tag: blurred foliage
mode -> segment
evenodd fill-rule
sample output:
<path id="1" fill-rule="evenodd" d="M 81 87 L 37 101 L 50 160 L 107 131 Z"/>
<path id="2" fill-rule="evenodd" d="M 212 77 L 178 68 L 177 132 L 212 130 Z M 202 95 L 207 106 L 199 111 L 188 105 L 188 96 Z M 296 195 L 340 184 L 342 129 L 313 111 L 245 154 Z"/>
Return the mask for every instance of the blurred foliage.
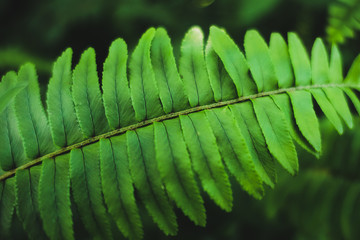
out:
<path id="1" fill-rule="evenodd" d="M 37 71 L 44 73 L 47 73 L 51 71 L 52 67 L 52 61 L 50 60 L 46 60 L 43 58 L 36 57 L 36 55 L 27 52 L 18 48 L 3 48 L 5 49 L 0 49 L 0 69 L 16 69 L 21 65 L 26 63 L 27 62 L 32 62 L 36 67 Z"/>
<path id="2" fill-rule="evenodd" d="M 103 70 L 101 64 L 107 55 L 108 46 L 115 39 L 122 36 L 132 49 L 144 31 L 152 26 L 164 26 L 172 37 L 175 54 L 178 54 L 180 41 L 187 30 L 194 25 L 199 25 L 206 32 L 210 25 L 216 25 L 226 28 L 228 32 L 241 46 L 246 29 L 257 28 L 268 41 L 271 32 L 280 32 L 284 37 L 288 31 L 295 31 L 300 35 L 308 49 L 316 37 L 324 37 L 328 34 L 330 42 L 342 42 L 342 37 L 353 37 L 353 29 L 358 29 L 358 23 L 349 16 L 357 16 L 360 2 L 356 0 L 274 0 L 116 0 L 107 1 L 97 0 L 49 0 L 22 1 L 0 0 L 0 76 L 10 70 L 17 70 L 20 65 L 28 61 L 35 63 L 44 88 L 49 79 L 52 62 L 67 47 L 74 48 L 74 61 L 77 62 L 82 51 L 90 46 L 96 48 L 99 73 Z M 360 163 L 360 128 L 340 138 L 324 123 L 324 156 L 318 160 L 304 153 L 300 158 L 301 170 L 296 178 L 285 175 L 279 177 L 279 182 L 274 191 L 269 191 L 268 195 L 263 201 L 256 201 L 238 189 L 234 189 L 234 210 L 230 213 L 226 213 L 211 205 L 211 201 L 207 201 L 208 222 L 206 228 L 194 227 L 187 218 L 178 213 L 180 229 L 178 236 L 170 239 L 348 239 L 360 239 L 355 225 L 359 223 L 360 201 L 360 178 L 358 174 Z M 341 48 L 346 68 L 360 51 L 360 45 L 357 38 L 348 40 Z M 146 239 L 168 239 L 159 230 L 148 227 L 145 230 Z M 21 228 L 15 223 L 13 231 L 21 236 Z M 85 235 L 76 239 L 87 239 Z M 74 226 L 81 229 L 82 225 Z M 340 20 L 342 25 L 337 25 Z M 352 15 L 349 11 L 357 14 Z"/>
<path id="3" fill-rule="evenodd" d="M 355 30 L 360 30 L 360 0 L 338 0 L 338 1 L 330 5 L 329 10 L 329 23 L 326 29 L 328 41 L 332 43 L 344 43 L 346 40 L 346 38 L 355 38 Z"/>
<path id="4" fill-rule="evenodd" d="M 116 37 L 122 37 L 129 43 L 132 48 L 145 30 L 152 26 L 164 26 L 173 38 L 174 50 L 188 28 L 194 25 L 200 25 L 205 31 L 213 24 L 226 28 L 229 34 L 241 44 L 244 31 L 250 28 L 257 28 L 267 39 L 271 32 L 277 31 L 284 35 L 290 31 L 295 31 L 305 40 L 305 44 L 310 45 L 316 37 L 324 35 L 329 4 L 332 0 L 224 0 L 112 0 L 108 1 L 94 0 L 52 0 L 20 1 L 2 0 L 0 4 L 0 26 L 2 33 L 0 40 L 0 49 L 21 49 L 26 53 L 32 53 L 27 59 L 31 61 L 35 58 L 51 62 L 67 47 L 73 47 L 76 61 L 83 50 L 90 46 L 96 48 L 98 63 L 103 62 L 107 54 L 107 47 Z M 0 62 L 11 62 L 11 65 L 0 64 L 0 74 L 2 75 L 9 70 L 16 70 L 23 62 L 23 58 L 16 55 L 27 55 L 20 52 L 14 52 L 11 59 L 1 56 Z M 49 71 L 39 77 L 43 82 L 47 82 L 49 77 Z M 348 62 L 355 57 L 349 52 Z"/>

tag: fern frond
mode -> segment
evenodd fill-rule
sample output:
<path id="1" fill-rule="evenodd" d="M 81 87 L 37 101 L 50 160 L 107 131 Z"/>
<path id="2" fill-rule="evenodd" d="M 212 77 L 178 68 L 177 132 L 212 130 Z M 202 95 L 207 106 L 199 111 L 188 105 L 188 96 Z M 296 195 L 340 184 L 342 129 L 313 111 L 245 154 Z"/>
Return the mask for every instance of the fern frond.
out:
<path id="1" fill-rule="evenodd" d="M 101 90 L 96 70 L 95 51 L 91 48 L 85 51 L 75 69 L 71 72 L 71 49 L 66 50 L 55 63 L 47 94 L 47 114 L 42 106 L 35 68 L 30 64 L 23 65 L 18 74 L 8 73 L 0 86 L 0 96 L 11 90 L 15 83 L 3 84 L 9 81 L 24 83 L 23 89 L 17 89 L 14 100 L 9 100 L 0 114 L 0 139 L 2 144 L 0 162 L 4 172 L 0 177 L 1 187 L 6 190 L 0 200 L 0 222 L 4 222 L 4 234 L 8 232 L 13 206 L 16 206 L 18 216 L 30 238 L 47 237 L 51 239 L 75 239 L 70 205 L 74 204 L 86 230 L 94 239 L 113 239 L 111 224 L 113 220 L 124 236 L 131 239 L 141 239 L 143 235 L 139 204 L 140 200 L 154 221 L 166 235 L 175 235 L 178 228 L 174 207 L 177 207 L 197 225 L 204 226 L 206 222 L 205 209 L 200 187 L 224 210 L 231 211 L 233 203 L 229 177 L 233 176 L 246 192 L 258 199 L 263 198 L 265 186 L 274 187 L 277 177 L 275 167 L 276 161 L 291 174 L 297 174 L 299 166 L 295 142 L 317 157 L 321 152 L 321 141 L 319 125 L 313 104 L 314 99 L 339 132 L 343 132 L 343 121 L 352 128 L 352 117 L 346 98 L 347 94 L 356 108 L 360 111 L 360 102 L 354 91 L 360 89 L 359 60 L 355 61 L 347 77 L 343 80 L 340 55 L 336 46 L 331 49 L 330 65 L 326 50 L 321 40 L 316 39 L 310 59 L 297 34 L 289 33 L 287 44 L 280 34 L 272 33 L 269 47 L 257 31 L 251 30 L 245 34 L 245 56 L 223 29 L 212 26 L 205 48 L 203 31 L 197 27 L 190 29 L 183 39 L 178 68 L 172 50 L 171 41 L 164 28 L 151 28 L 145 32 L 129 58 L 126 43 L 120 38 L 111 44 L 104 66 Z"/>

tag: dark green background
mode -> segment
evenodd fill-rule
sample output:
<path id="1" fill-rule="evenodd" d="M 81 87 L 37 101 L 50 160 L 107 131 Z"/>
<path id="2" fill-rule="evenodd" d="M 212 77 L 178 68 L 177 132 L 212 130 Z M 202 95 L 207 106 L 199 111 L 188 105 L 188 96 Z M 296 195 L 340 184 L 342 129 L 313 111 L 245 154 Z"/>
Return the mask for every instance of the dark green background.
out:
<path id="1" fill-rule="evenodd" d="M 204 0 L 122 0 L 114 1 L 92 0 L 45 0 L 23 1 L 1 0 L 0 5 L 0 27 L 1 31 L 0 44 L 0 71 L 1 75 L 10 70 L 17 70 L 19 65 L 27 61 L 35 62 L 40 73 L 45 75 L 40 78 L 46 82 L 53 62 L 67 47 L 72 47 L 74 51 L 74 64 L 78 61 L 80 53 L 90 46 L 96 48 L 99 70 L 107 54 L 108 47 L 113 40 L 119 37 L 124 38 L 130 47 L 134 47 L 142 34 L 147 28 L 161 26 L 165 27 L 172 38 L 175 52 L 178 51 L 179 44 L 186 31 L 193 25 L 200 25 L 207 36 L 209 26 L 214 24 L 225 28 L 235 41 L 241 46 L 245 31 L 252 28 L 259 30 L 265 39 L 269 39 L 270 32 L 281 32 L 285 37 L 287 32 L 294 31 L 300 35 L 309 50 L 315 38 L 325 36 L 325 29 L 327 22 L 328 6 L 333 0 Z M 358 48 L 352 41 L 348 41 L 347 45 L 342 48 L 347 63 L 353 59 Z M 201 7 L 201 3 L 212 3 L 206 7 Z"/>

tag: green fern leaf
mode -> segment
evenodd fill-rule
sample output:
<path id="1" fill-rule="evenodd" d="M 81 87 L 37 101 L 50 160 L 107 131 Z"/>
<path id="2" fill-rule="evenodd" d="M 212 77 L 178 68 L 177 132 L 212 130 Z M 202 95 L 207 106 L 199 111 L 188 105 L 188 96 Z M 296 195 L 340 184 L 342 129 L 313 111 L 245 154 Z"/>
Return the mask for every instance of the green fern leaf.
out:
<path id="1" fill-rule="evenodd" d="M 151 57 L 156 80 L 163 109 L 166 114 L 173 112 L 177 112 L 185 109 L 189 107 L 188 103 L 186 100 L 187 96 L 185 95 L 183 83 L 180 78 L 177 68 L 170 39 L 165 29 L 161 28 L 157 29 L 153 40 L 151 44 Z"/>
<path id="2" fill-rule="evenodd" d="M 208 77 L 204 55 L 203 42 L 203 34 L 201 29 L 197 27 L 192 27 L 186 34 L 182 42 L 181 47 L 181 54 L 179 66 L 179 70 L 183 80 L 185 88 L 188 94 L 189 102 L 191 107 L 195 107 L 201 105 L 210 104 L 213 100 L 213 94 Z"/>
<path id="3" fill-rule="evenodd" d="M 160 174 L 155 161 L 155 148 L 153 140 L 154 139 L 153 126 L 144 128 L 134 131 L 128 131 L 126 135 L 127 137 L 127 141 L 129 160 L 129 166 L 134 184 L 137 189 L 144 204 L 150 214 L 158 225 L 160 229 L 164 231 L 168 235 L 176 235 L 177 229 L 176 216 L 163 188 L 161 179 L 159 177 Z"/>
<path id="4" fill-rule="evenodd" d="M 293 108 L 295 120 L 302 134 L 307 140 L 315 150 L 317 152 L 321 152 L 321 139 L 319 125 L 317 117 L 313 107 L 311 94 L 306 91 L 298 91 L 294 92 L 290 92 L 288 93 L 290 97 Z"/>
<path id="5" fill-rule="evenodd" d="M 276 180 L 276 172 L 273 170 L 275 169 L 274 160 L 266 146 L 266 142 L 260 127 L 258 123 L 251 102 L 244 102 L 243 104 L 230 106 L 234 116 L 249 149 L 253 162 L 254 160 L 255 169 L 263 181 L 268 185 L 273 188 L 275 184 Z"/>
<path id="6" fill-rule="evenodd" d="M 134 190 L 129 170 L 129 165 L 127 157 L 126 140 L 126 136 L 122 135 L 111 139 L 102 139 L 100 142 L 101 170 L 102 183 L 103 193 L 109 212 L 113 217 L 123 234 L 131 239 L 141 239 L 143 234 L 141 221 L 140 218 L 134 195 Z M 114 188 L 114 183 L 115 185 L 115 191 Z"/>
<path id="7" fill-rule="evenodd" d="M 294 33 L 289 33 L 288 36 L 289 53 L 294 72 L 295 78 L 295 85 L 298 86 L 302 86 L 309 85 L 311 82 L 311 69 L 309 57 L 304 46 L 298 36 Z"/>
<path id="8" fill-rule="evenodd" d="M 0 144 L 0 189 L 4 193 L 0 197 L 0 220 L 6 237 L 10 227 L 15 197 L 16 214 L 30 239 L 77 239 L 78 215 L 87 233 L 84 238 L 111 239 L 117 234 L 111 226 L 116 226 L 127 239 L 140 239 L 144 236 L 141 218 L 143 206 L 160 229 L 167 235 L 175 235 L 178 229 L 175 211 L 176 206 L 196 224 L 204 226 L 206 222 L 205 206 L 201 193 L 201 188 L 226 212 L 234 206 L 229 175 L 248 193 L 259 200 L 265 195 L 264 183 L 274 189 L 277 180 L 276 161 L 292 175 L 297 173 L 299 166 L 295 143 L 317 157 L 321 154 L 321 138 L 318 120 L 313 103 L 313 98 L 340 134 L 344 131 L 342 120 L 351 128 L 353 121 L 346 95 L 360 113 L 360 101 L 356 94 L 360 87 L 359 57 L 343 80 L 341 57 L 338 48 L 333 45 L 329 64 L 326 50 L 320 38 L 315 41 L 310 59 L 299 37 L 294 33 L 289 33 L 288 43 L 277 33 L 272 34 L 269 47 L 257 31 L 251 30 L 245 34 L 245 56 L 227 33 L 218 27 L 212 26 L 204 50 L 204 35 L 200 28 L 194 27 L 187 32 L 181 44 L 181 55 L 177 66 L 170 39 L 165 29 L 151 28 L 143 34 L 134 50 L 129 56 L 125 40 L 117 39 L 111 45 L 104 66 L 101 90 L 96 68 L 95 52 L 91 47 L 83 53 L 77 66 L 71 71 L 72 50 L 68 48 L 55 63 L 47 94 L 47 113 L 42 106 L 35 68 L 30 64 L 23 65 L 17 75 L 11 72 L 4 76 L 0 86 L 0 96 L 8 96 L 0 115 Z M 309 190 L 314 197 L 319 185 Z M 72 214 L 73 206 L 78 210 Z"/>
<path id="9" fill-rule="evenodd" d="M 106 116 L 111 129 L 115 129 L 127 126 L 136 122 L 135 119 L 135 113 L 132 105 L 128 80 L 127 75 L 127 61 L 128 55 L 127 46 L 124 40 L 120 39 L 116 39 L 111 45 L 109 49 L 109 54 L 104 64 L 104 69 L 103 74 L 102 85 L 104 105 Z"/>
<path id="10" fill-rule="evenodd" d="M 95 53 L 94 49 L 90 48 L 82 54 L 79 64 L 74 68 L 73 76 L 72 95 L 78 120 L 84 137 L 89 138 L 108 131 L 108 124 L 104 117 L 104 107 L 102 103 L 102 98 L 100 90 L 96 68 Z"/>
<path id="11" fill-rule="evenodd" d="M 330 63 L 329 72 L 329 76 L 330 82 L 336 83 L 340 83 L 344 80 L 343 79 L 342 62 L 340 52 L 338 48 L 335 44 L 333 44 L 331 50 Z"/>
<path id="12" fill-rule="evenodd" d="M 360 68 L 360 55 L 358 55 L 351 66 L 348 72 L 346 77 L 345 78 L 344 82 L 348 83 L 357 84 L 360 82 L 360 76 L 359 78 Z"/>
<path id="13" fill-rule="evenodd" d="M 314 44 L 312 52 L 311 66 L 312 70 L 312 80 L 314 84 L 323 84 L 330 83 L 330 72 L 328 64 L 328 58 L 325 47 L 321 39 L 317 39 Z M 352 117 L 346 102 L 345 96 L 341 90 L 336 88 L 329 89 L 324 89 L 324 91 L 334 108 L 338 113 L 344 120 L 347 125 L 351 128 L 353 127 Z M 336 80 L 335 76 L 331 79 Z"/>
<path id="14" fill-rule="evenodd" d="M 80 217 L 87 231 L 89 231 L 95 239 L 112 239 L 108 218 L 102 195 L 101 181 L 100 176 L 100 166 L 99 145 L 98 143 L 79 149 L 75 149 L 71 151 L 70 158 L 70 176 L 72 187 L 72 191 L 75 203 L 78 209 Z"/>
<path id="15" fill-rule="evenodd" d="M 154 127 L 155 142 L 156 158 L 159 170 L 170 198 L 174 200 L 178 207 L 182 209 L 185 214 L 198 225 L 205 226 L 206 221 L 204 205 L 191 168 L 191 163 L 182 134 L 180 126 L 180 121 L 177 119 L 172 119 L 168 121 L 159 123 L 155 122 Z"/>
<path id="16" fill-rule="evenodd" d="M 4 76 L 0 84 L 0 114 L 4 111 L 11 102 L 20 91 L 27 86 L 27 82 L 20 82 L 19 84 L 15 78 L 17 77 L 15 72 L 9 72 Z"/>
<path id="17" fill-rule="evenodd" d="M 54 64 L 53 75 L 49 82 L 47 94 L 47 110 L 50 128 L 54 144 L 60 147 L 64 147 L 73 144 L 82 140 L 82 135 L 77 120 L 71 94 L 70 87 L 72 83 L 71 61 L 72 55 L 72 49 L 67 49 Z"/>
<path id="18" fill-rule="evenodd" d="M 340 134 L 344 133 L 343 132 L 343 126 L 341 120 L 338 115 L 336 111 L 325 94 L 323 90 L 319 89 L 310 89 L 310 91 L 313 96 L 323 112 Z"/>
<path id="19" fill-rule="evenodd" d="M 70 204 L 70 186 L 69 163 L 69 155 L 58 156 L 56 159 L 48 159 L 43 162 L 39 184 L 39 209 L 43 222 L 44 230 L 50 239 L 67 239 L 69 240 L 74 239 L 74 235 L 72 226 L 73 224 Z"/>
<path id="20" fill-rule="evenodd" d="M 220 152 L 226 165 L 231 173 L 245 190 L 255 197 L 260 199 L 264 193 L 262 182 L 257 172 L 251 158 L 250 152 L 242 135 L 230 111 L 227 107 L 216 109 L 206 111 L 206 114 L 218 143 Z"/>
<path id="21" fill-rule="evenodd" d="M 10 236 L 10 229 L 14 213 L 15 207 L 15 180 L 16 179 L 12 178 L 2 182 L 0 186 L 1 197 L 0 202 L 0 237 L 4 238 L 9 238 Z"/>
<path id="22" fill-rule="evenodd" d="M 41 168 L 39 165 L 30 169 L 21 170 L 17 171 L 16 178 L 16 208 L 17 214 L 25 229 L 30 239 L 46 239 L 45 233 L 42 227 L 42 220 L 40 217 L 39 209 L 38 192 L 38 187 L 40 178 Z"/>
<path id="23" fill-rule="evenodd" d="M 248 95 L 256 93 L 256 88 L 255 84 L 248 76 L 248 67 L 244 56 L 241 52 L 238 47 L 233 41 L 226 33 L 225 31 L 214 26 L 210 28 L 209 38 L 211 42 L 213 48 L 222 61 L 228 73 L 232 79 L 236 87 L 237 91 L 239 97 Z"/>
<path id="24" fill-rule="evenodd" d="M 264 40 L 259 34 L 256 30 L 251 30 L 246 33 L 244 40 L 244 45 L 247 59 L 251 73 L 257 86 L 258 93 L 259 92 L 275 90 L 279 86 L 275 75 L 275 70 L 273 64 L 271 60 L 270 53 L 267 45 Z"/>
<path id="25" fill-rule="evenodd" d="M 311 54 L 311 61 L 312 79 L 312 83 L 315 84 L 325 84 L 330 82 L 329 68 L 328 57 L 324 44 L 320 38 L 317 38 L 314 43 Z"/>
<path id="26" fill-rule="evenodd" d="M 224 65 L 212 46 L 211 39 L 209 38 L 207 43 L 205 52 L 206 62 L 210 83 L 214 94 L 214 98 L 217 103 L 223 100 L 228 100 L 236 98 L 237 96 L 236 88 L 231 78 L 227 72 Z"/>
<path id="27" fill-rule="evenodd" d="M 329 100 L 334 107 L 334 108 L 337 112 L 342 118 L 350 129 L 351 128 L 353 127 L 353 121 L 351 113 L 343 92 L 343 91 L 338 88 L 333 88 L 331 89 L 325 89 L 325 92 L 328 97 Z"/>
<path id="28" fill-rule="evenodd" d="M 355 108 L 356 109 L 358 114 L 360 115 L 360 101 L 357 97 L 355 93 L 351 89 L 347 88 L 343 88 L 343 90 L 347 95 L 353 104 Z"/>
<path id="29" fill-rule="evenodd" d="M 229 180 L 222 162 L 221 158 L 214 134 L 208 121 L 205 114 L 202 111 L 197 113 L 193 113 L 186 116 L 180 116 L 181 126 L 186 144 L 193 164 L 194 170 L 198 175 L 203 185 L 204 189 L 217 204 L 226 211 L 230 211 L 232 207 L 232 193 Z"/>
<path id="30" fill-rule="evenodd" d="M 278 33 L 273 33 L 272 35 L 271 33 L 269 48 L 270 53 L 273 64 L 278 82 L 278 86 L 281 88 L 286 88 L 290 87 L 294 85 L 294 79 L 293 72 L 291 67 L 291 63 L 289 53 L 288 47 L 285 41 L 282 36 Z"/>
<path id="31" fill-rule="evenodd" d="M 286 124 L 285 116 L 275 104 L 272 99 L 268 97 L 265 97 L 252 100 L 254 110 L 258 120 L 268 146 L 269 150 L 272 154 L 279 162 L 289 173 L 294 174 L 298 172 L 298 161 L 296 152 L 295 147 L 292 141 L 289 130 Z"/>
<path id="32" fill-rule="evenodd" d="M 13 169 L 24 164 L 26 160 L 23 147 L 21 137 L 17 125 L 16 121 L 14 121 L 15 117 L 14 104 L 14 99 L 9 104 L 0 114 L 0 125 L 4 127 L 0 127 L 0 142 L 2 143 L 2 147 L 0 149 L 0 164 L 2 169 L 6 171 Z M 8 72 L 3 78 L 0 86 L 0 93 L 4 93 L 9 91 L 12 92 L 12 86 L 17 80 L 17 75 L 13 72 Z"/>
<path id="33" fill-rule="evenodd" d="M 131 95 L 137 121 L 141 121 L 154 118 L 159 116 L 163 114 L 164 112 L 161 106 L 159 98 L 159 93 L 158 89 L 156 85 L 154 72 L 152 67 L 150 55 L 151 43 L 155 35 L 155 28 L 150 28 L 141 38 L 131 57 L 129 65 L 130 71 L 130 83 Z"/>
<path id="34" fill-rule="evenodd" d="M 285 119 L 289 128 L 290 133 L 292 138 L 296 141 L 297 144 L 310 153 L 317 157 L 319 157 L 320 152 L 317 151 L 302 134 L 296 122 L 296 120 L 294 116 L 294 112 L 292 104 L 290 98 L 289 93 L 287 94 L 275 95 L 271 96 L 273 99 L 275 103 L 285 115 Z M 305 128 L 312 128 L 309 126 Z M 319 130 L 314 130 L 317 131 Z"/>
<path id="35" fill-rule="evenodd" d="M 15 99 L 15 112 L 23 142 L 25 152 L 28 159 L 33 159 L 51 152 L 56 149 L 53 144 L 46 115 L 40 99 L 40 92 L 35 67 L 29 63 L 20 68 L 18 75 L 18 81 L 28 84 L 26 88 L 17 95 Z"/>

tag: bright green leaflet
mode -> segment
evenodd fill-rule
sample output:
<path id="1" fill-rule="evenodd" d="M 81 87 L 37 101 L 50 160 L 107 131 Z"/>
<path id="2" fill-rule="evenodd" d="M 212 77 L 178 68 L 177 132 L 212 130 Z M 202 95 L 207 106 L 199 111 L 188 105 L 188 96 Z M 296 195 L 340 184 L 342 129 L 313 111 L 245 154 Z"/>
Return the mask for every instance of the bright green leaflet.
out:
<path id="1" fill-rule="evenodd" d="M 228 36 L 226 32 L 218 27 L 212 26 L 210 30 L 209 38 L 211 42 L 213 48 L 222 61 L 228 73 L 232 79 L 236 87 L 237 91 L 239 97 L 254 94 L 256 91 L 256 86 L 254 82 L 248 77 L 248 72 L 249 70 L 244 56 L 239 49 L 232 39 Z"/>
<path id="2" fill-rule="evenodd" d="M 252 100 L 256 116 L 263 133 L 269 149 L 271 153 L 278 161 L 289 173 L 293 175 L 298 172 L 298 162 L 297 155 L 287 124 L 286 126 L 285 116 L 275 104 L 271 98 L 267 97 L 263 97 Z"/>
<path id="3" fill-rule="evenodd" d="M 0 203 L 0 237 L 4 239 L 9 238 L 11 224 L 13 217 L 15 206 L 15 180 L 16 179 L 12 178 L 7 180 L 0 183 L 0 190 L 1 194 Z"/>
<path id="4" fill-rule="evenodd" d="M 172 119 L 160 123 L 154 122 L 154 128 L 155 140 L 156 158 L 159 170 L 170 198 L 174 200 L 177 205 L 196 225 L 205 226 L 206 220 L 205 210 L 202 199 L 193 174 L 190 160 L 182 134 L 180 127 L 180 123 L 179 119 Z"/>
<path id="5" fill-rule="evenodd" d="M 215 136 L 207 119 L 205 113 L 201 112 L 193 113 L 186 116 L 180 116 L 181 127 L 184 137 L 192 162 L 194 170 L 198 175 L 204 189 L 215 202 L 222 208 L 227 211 L 231 211 L 232 205 L 232 192 L 229 180 L 223 165 L 220 153 L 217 145 Z"/>
<path id="6" fill-rule="evenodd" d="M 325 84 L 330 82 L 329 75 L 329 67 L 327 51 L 326 50 L 324 44 L 320 38 L 317 38 L 314 43 L 311 54 L 311 61 L 312 79 L 312 83 L 315 84 Z"/>
<path id="7" fill-rule="evenodd" d="M 109 49 L 109 54 L 104 64 L 103 76 L 102 81 L 103 98 L 106 117 L 108 120 L 109 125 L 111 129 L 115 129 L 127 126 L 136 122 L 134 110 L 131 104 L 131 99 L 128 80 L 127 77 L 127 66 L 128 52 L 126 42 L 122 39 L 116 39 L 111 45 Z"/>
<path id="8" fill-rule="evenodd" d="M 132 184 L 132 180 L 130 175 L 126 142 L 126 135 L 122 135 L 109 139 L 101 139 L 100 144 L 101 173 L 103 193 L 108 210 L 116 222 L 118 227 L 124 235 L 130 239 L 141 239 L 143 236 L 143 231 L 138 209 L 135 201 L 134 192 L 134 188 Z"/>
<path id="9" fill-rule="evenodd" d="M 95 53 L 94 48 L 88 48 L 81 56 L 80 60 L 73 73 L 72 95 L 78 120 L 84 137 L 89 138 L 108 131 L 109 129 L 107 121 L 103 116 L 105 115 L 104 108 L 102 101 L 97 72 L 96 68 Z"/>
<path id="10" fill-rule="evenodd" d="M 183 110 L 189 107 L 189 104 L 187 100 L 187 97 L 184 91 L 184 85 L 179 75 L 176 64 L 170 39 L 165 29 L 159 27 L 156 31 L 151 47 L 151 58 L 158 88 L 161 101 L 164 111 L 166 114 Z"/>
<path id="11" fill-rule="evenodd" d="M 49 123 L 53 140 L 57 146 L 62 147 L 73 144 L 82 140 L 82 136 L 76 117 L 76 115 L 70 88 L 72 81 L 71 61 L 72 57 L 72 49 L 67 49 L 56 61 L 53 68 L 53 75 L 49 82 L 47 94 L 47 108 Z"/>
<path id="12" fill-rule="evenodd" d="M 289 33 L 288 35 L 288 39 L 289 53 L 294 72 L 295 78 L 295 82 L 296 86 L 301 86 L 310 85 L 311 83 L 311 69 L 309 57 L 304 46 L 298 36 L 294 33 Z"/>
<path id="13" fill-rule="evenodd" d="M 33 159 L 51 152 L 55 150 L 52 140 L 45 112 L 40 99 L 40 92 L 35 67 L 29 63 L 20 68 L 18 75 L 18 81 L 21 82 L 28 83 L 27 87 L 22 90 L 15 98 L 15 111 L 17 119 L 19 119 L 18 124 L 23 141 L 26 155 L 29 159 Z"/>
<path id="14" fill-rule="evenodd" d="M 301 147 L 318 158 L 321 154 L 315 150 L 310 144 L 307 139 L 303 136 L 297 125 L 296 121 L 294 117 L 293 109 L 290 98 L 288 94 L 281 94 L 279 95 L 273 95 L 271 96 L 275 103 L 285 115 L 285 120 L 286 120 L 289 127 L 289 130 L 292 137 Z"/>
<path id="15" fill-rule="evenodd" d="M 7 171 L 15 168 L 22 165 L 26 162 L 23 145 L 19 131 L 17 122 L 15 120 L 14 101 L 11 101 L 8 105 L 0 114 L 0 126 L 2 126 L 0 129 L 0 141 L 2 144 L 0 148 L 0 164 L 2 169 Z M 9 86 L 11 89 L 11 85 L 17 81 L 15 72 L 8 72 L 2 79 L 0 90 L 0 94 L 9 90 Z"/>
<path id="16" fill-rule="evenodd" d="M 144 203 L 149 213 L 162 231 L 167 235 L 176 235 L 177 229 L 176 216 L 162 186 L 161 179 L 159 178 L 160 174 L 154 161 L 155 157 L 155 151 L 153 127 L 152 125 L 135 131 L 130 131 L 126 132 L 127 140 L 130 172 L 136 188 L 139 192 L 140 197 Z"/>
<path id="17" fill-rule="evenodd" d="M 100 179 L 100 173 L 99 144 L 97 143 L 82 148 L 72 150 L 70 156 L 70 175 L 72 190 L 74 201 L 78 209 L 80 217 L 81 218 L 86 230 L 96 239 L 112 239 L 109 222 L 107 216 L 105 207 L 102 196 L 102 191 Z"/>
<path id="18" fill-rule="evenodd" d="M 359 84 L 360 82 L 360 56 L 359 54 L 353 62 L 348 72 L 346 77 L 345 78 L 344 82 L 346 83 Z M 358 91 L 360 88 L 359 86 Z"/>
<path id="19" fill-rule="evenodd" d="M 343 82 L 343 81 L 342 62 L 340 53 L 338 47 L 335 45 L 333 45 L 331 49 L 330 65 L 329 72 L 329 76 L 330 82 L 339 84 Z"/>
<path id="20" fill-rule="evenodd" d="M 270 91 L 278 88 L 278 83 L 276 78 L 275 71 L 270 54 L 268 47 L 264 40 L 256 30 L 250 30 L 245 33 L 244 44 L 246 57 L 252 76 L 257 86 L 257 91 L 259 92 Z"/>
<path id="21" fill-rule="evenodd" d="M 199 105 L 204 105 L 213 102 L 213 93 L 210 84 L 205 62 L 203 44 L 203 33 L 201 29 L 197 27 L 192 27 L 186 34 L 182 42 L 181 47 L 181 56 L 179 62 L 179 71 L 184 83 L 185 89 L 188 95 L 189 101 L 191 107 L 195 107 Z"/>
<path id="22" fill-rule="evenodd" d="M 288 47 L 285 41 L 282 36 L 278 33 L 272 33 L 270 39 L 269 49 L 271 58 L 273 63 L 278 83 L 279 88 L 285 88 L 290 87 L 294 85 L 294 78 L 292 70 Z"/>
<path id="23" fill-rule="evenodd" d="M 311 145 L 317 152 L 321 152 L 321 143 L 320 128 L 318 120 L 312 104 L 312 97 L 310 93 L 306 91 L 296 91 L 292 92 L 288 92 L 290 97 L 293 108 L 294 116 L 298 127 L 302 134 L 308 141 Z"/>
<path id="24" fill-rule="evenodd" d="M 57 239 L 62 240 L 60 239 L 69 240 L 74 239 L 73 225 L 70 199 L 70 186 L 69 163 L 69 154 L 57 157 L 57 159 L 48 159 L 43 162 L 39 184 L 39 209 L 43 222 L 44 229 L 48 237 L 53 240 Z"/>
<path id="25" fill-rule="evenodd" d="M 21 90 L 27 86 L 27 82 L 23 82 L 17 83 L 16 77 L 17 79 L 16 73 L 11 71 L 2 77 L 0 84 L 0 115 L 3 112 Z"/>
<path id="26" fill-rule="evenodd" d="M 328 59 L 326 50 L 322 40 L 318 38 L 315 42 L 313 47 L 312 54 L 311 62 L 312 72 L 312 78 L 313 84 L 325 84 L 330 82 L 330 72 L 328 64 Z M 325 94 L 327 95 L 329 100 L 334 107 L 334 108 L 344 120 L 347 125 L 352 129 L 353 123 L 351 113 L 347 104 L 345 97 L 343 93 L 340 89 L 336 88 L 330 88 L 328 89 L 324 89 Z M 332 73 L 334 73 L 333 79 L 338 82 L 335 77 L 339 77 L 335 70 L 332 70 Z M 336 63 L 332 63 L 332 69 L 337 68 L 333 65 Z"/>
<path id="27" fill-rule="evenodd" d="M 246 191 L 250 194 L 259 199 L 263 197 L 264 191 L 261 179 L 256 170 L 249 150 L 239 128 L 236 125 L 235 119 L 227 107 L 216 109 L 206 111 L 206 115 L 213 130 L 219 146 L 219 149 L 224 161 L 227 166 L 230 173 L 234 175 L 236 179 L 243 188 Z"/>
<path id="28" fill-rule="evenodd" d="M 151 28 L 143 34 L 131 56 L 129 64 L 130 74 L 130 84 L 131 96 L 133 105 L 135 112 L 135 116 L 137 121 L 141 121 L 157 117 L 164 114 L 160 101 L 158 89 L 156 85 L 155 78 L 150 56 L 151 43 L 153 39 L 155 34 L 155 28 Z"/>
<path id="29" fill-rule="evenodd" d="M 237 97 L 237 92 L 234 83 L 227 72 L 221 60 L 213 48 L 210 39 L 209 39 L 206 46 L 205 52 L 205 56 L 208 72 L 210 82 L 212 89 L 214 93 L 214 98 L 216 102 L 233 99 Z"/>
<path id="30" fill-rule="evenodd" d="M 337 131 L 341 134 L 343 133 L 343 126 L 341 121 L 333 106 L 329 101 L 323 90 L 319 89 L 312 89 L 310 90 L 309 90 L 325 115 L 333 125 Z"/>
<path id="31" fill-rule="evenodd" d="M 359 116 L 360 114 L 360 102 L 355 93 L 349 88 L 344 88 L 342 89 L 350 99 L 352 102 Z"/>
<path id="32" fill-rule="evenodd" d="M 29 169 L 21 170 L 17 171 L 15 178 L 16 178 L 16 206 L 17 214 L 23 225 L 24 230 L 27 232 L 30 239 L 47 239 L 44 231 L 42 227 L 42 221 L 40 217 L 39 211 L 38 200 L 38 187 L 40 176 L 41 166 L 36 166 Z"/>
<path id="33" fill-rule="evenodd" d="M 324 91 L 328 98 L 330 102 L 334 107 L 334 108 L 342 119 L 343 119 L 349 128 L 353 128 L 353 122 L 352 115 L 351 113 L 344 94 L 342 90 L 338 88 L 330 88 L 328 89 L 324 89 Z"/>
<path id="34" fill-rule="evenodd" d="M 259 175 L 262 181 L 268 185 L 273 188 L 276 182 L 276 176 L 274 160 L 267 149 L 265 140 L 260 128 L 259 124 L 257 122 L 256 117 L 254 111 L 250 102 L 243 102 L 245 103 L 229 106 L 234 116 L 244 138 L 247 146 L 249 149 L 256 171 Z"/>

